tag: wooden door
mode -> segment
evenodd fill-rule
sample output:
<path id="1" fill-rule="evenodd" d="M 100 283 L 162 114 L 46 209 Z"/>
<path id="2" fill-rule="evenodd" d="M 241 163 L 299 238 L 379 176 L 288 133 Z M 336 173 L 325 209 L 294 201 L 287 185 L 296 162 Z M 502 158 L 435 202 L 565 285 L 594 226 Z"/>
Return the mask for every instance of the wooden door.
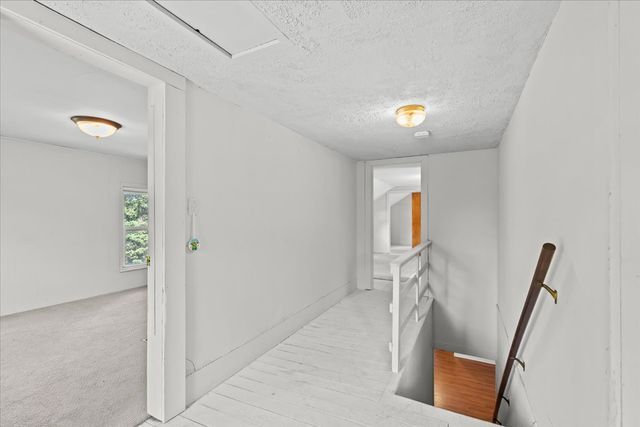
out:
<path id="1" fill-rule="evenodd" d="M 413 192 L 412 195 L 412 247 L 418 246 L 421 242 L 421 192 Z"/>

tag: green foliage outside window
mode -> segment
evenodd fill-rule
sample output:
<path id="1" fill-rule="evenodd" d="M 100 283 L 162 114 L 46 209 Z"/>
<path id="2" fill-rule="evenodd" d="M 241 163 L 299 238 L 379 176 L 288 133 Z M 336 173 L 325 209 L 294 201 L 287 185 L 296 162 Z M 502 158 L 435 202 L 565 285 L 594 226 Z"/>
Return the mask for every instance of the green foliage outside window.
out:
<path id="1" fill-rule="evenodd" d="M 148 194 L 142 192 L 124 191 L 124 222 L 125 234 L 124 238 L 125 262 L 126 266 L 145 264 L 148 251 Z"/>

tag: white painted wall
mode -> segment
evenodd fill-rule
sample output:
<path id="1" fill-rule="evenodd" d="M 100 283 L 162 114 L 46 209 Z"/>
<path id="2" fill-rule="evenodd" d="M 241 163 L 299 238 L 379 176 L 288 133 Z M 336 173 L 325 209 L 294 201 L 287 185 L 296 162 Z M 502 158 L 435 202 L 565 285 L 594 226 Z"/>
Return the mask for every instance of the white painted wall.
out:
<path id="1" fill-rule="evenodd" d="M 624 2 L 563 2 L 538 57 L 500 146 L 499 306 L 501 310 L 498 369 L 501 373 L 542 242 L 554 242 L 558 248 L 546 282 L 560 292 L 558 306 L 542 292 L 520 355 L 526 362 L 525 373 L 518 368 L 507 393 L 511 399 L 511 407 L 503 412 L 500 419 L 508 425 L 569 426 L 605 426 L 619 416 L 620 391 L 610 394 L 610 384 L 615 384 L 620 362 L 617 355 L 615 325 L 620 316 L 620 302 L 615 300 L 619 283 L 615 276 L 619 270 L 620 218 L 617 205 L 622 202 L 623 284 L 622 302 L 629 329 L 623 342 L 623 373 L 635 372 L 635 385 L 630 382 L 627 409 L 635 412 L 634 416 L 625 414 L 625 425 L 635 425 L 638 419 L 638 370 L 634 367 L 639 359 L 637 337 L 638 259 L 625 258 L 638 253 L 638 80 L 637 56 L 638 50 L 638 12 L 627 24 L 626 43 L 618 45 L 618 7 L 628 8 Z M 618 105 L 628 122 L 622 146 L 618 147 Z M 622 195 L 617 187 L 619 173 L 619 147 L 622 153 Z M 627 73 L 627 60 L 635 61 L 636 73 Z M 626 102 L 617 104 L 620 92 Z M 620 65 L 623 71 L 621 80 L 616 67 Z"/>
<path id="2" fill-rule="evenodd" d="M 382 180 L 373 177 L 373 200 L 377 199 L 387 193 L 393 186 Z"/>
<path id="3" fill-rule="evenodd" d="M 378 197 L 373 199 L 373 251 L 377 253 L 386 253 L 390 252 L 390 222 L 389 217 L 390 215 L 388 203 L 388 193 L 386 192 Z M 374 183 L 374 190 L 376 187 Z"/>
<path id="4" fill-rule="evenodd" d="M 412 197 L 411 193 L 409 193 L 390 207 L 390 213 L 389 217 L 390 223 L 390 239 L 391 245 L 398 246 L 412 246 Z"/>
<path id="5" fill-rule="evenodd" d="M 640 2 L 620 2 L 620 41 L 621 45 L 620 72 L 620 139 L 621 228 L 621 275 L 622 345 L 621 352 L 622 392 L 621 396 L 623 426 L 632 426 L 640 420 L 640 364 L 640 341 L 638 329 L 640 322 L 640 311 L 637 306 L 640 296 L 640 105 L 640 53 Z"/>
<path id="6" fill-rule="evenodd" d="M 406 363 L 402 369 L 401 375 L 395 392 L 399 395 L 431 405 L 434 403 L 434 336 L 433 303 L 428 303 L 422 326 Z"/>
<path id="7" fill-rule="evenodd" d="M 240 108 L 189 84 L 187 91 L 187 192 L 199 205 L 198 227 L 201 250 L 187 257 L 187 393 L 190 402 L 267 350 L 355 287 L 356 225 L 356 166 L 355 162 L 261 116 Z"/>
<path id="8" fill-rule="evenodd" d="M 497 149 L 432 155 L 428 156 L 428 234 L 432 241 L 430 279 L 434 297 L 435 346 L 439 348 L 494 359 L 496 355 L 496 327 L 497 257 Z"/>
<path id="9" fill-rule="evenodd" d="M 379 253 L 388 253 L 390 250 L 390 235 L 389 214 L 388 191 L 393 187 L 384 181 L 373 177 L 373 251 Z"/>
<path id="10" fill-rule="evenodd" d="M 0 314 L 5 315 L 146 285 L 146 269 L 120 273 L 121 205 L 120 199 L 122 183 L 146 187 L 146 161 L 59 147 L 51 145 L 1 138 L 0 223 L 1 244 L 0 253 Z"/>

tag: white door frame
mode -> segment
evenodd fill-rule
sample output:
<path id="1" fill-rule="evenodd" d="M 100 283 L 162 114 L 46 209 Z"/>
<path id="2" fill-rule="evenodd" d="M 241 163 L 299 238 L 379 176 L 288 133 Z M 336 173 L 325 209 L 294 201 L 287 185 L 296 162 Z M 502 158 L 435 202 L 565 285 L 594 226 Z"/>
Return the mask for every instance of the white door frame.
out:
<path id="1" fill-rule="evenodd" d="M 101 68 L 147 87 L 149 115 L 148 188 L 150 201 L 149 226 L 150 232 L 149 251 L 151 262 L 148 275 L 147 370 L 147 412 L 163 422 L 184 411 L 186 399 L 185 350 L 185 247 L 186 237 L 185 108 L 186 81 L 183 77 L 127 49 L 36 2 L 4 1 L 0 4 L 1 13 L 41 37 L 58 49 Z"/>
<path id="2" fill-rule="evenodd" d="M 417 164 L 421 164 L 421 191 L 423 195 L 421 199 L 421 221 L 423 225 L 421 231 L 423 241 L 428 238 L 428 155 L 368 161 L 359 161 L 357 165 L 357 281 L 358 289 L 373 289 L 373 169 L 377 166 L 387 166 Z"/>

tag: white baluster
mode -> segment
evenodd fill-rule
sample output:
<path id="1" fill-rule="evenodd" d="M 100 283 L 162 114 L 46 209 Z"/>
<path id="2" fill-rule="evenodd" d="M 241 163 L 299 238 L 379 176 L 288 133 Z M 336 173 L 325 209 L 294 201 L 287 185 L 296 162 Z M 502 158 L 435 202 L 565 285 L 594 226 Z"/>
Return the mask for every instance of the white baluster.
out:
<path id="1" fill-rule="evenodd" d="M 417 269 L 417 277 L 415 295 L 415 321 L 418 322 L 419 320 L 419 302 L 421 286 L 421 253 L 418 253 L 417 258 L 418 256 Z"/>
<path id="2" fill-rule="evenodd" d="M 393 306 L 392 315 L 392 372 L 397 373 L 399 368 L 399 359 L 400 319 L 400 266 L 392 263 L 391 268 L 393 280 L 392 291 L 392 308 Z"/>

